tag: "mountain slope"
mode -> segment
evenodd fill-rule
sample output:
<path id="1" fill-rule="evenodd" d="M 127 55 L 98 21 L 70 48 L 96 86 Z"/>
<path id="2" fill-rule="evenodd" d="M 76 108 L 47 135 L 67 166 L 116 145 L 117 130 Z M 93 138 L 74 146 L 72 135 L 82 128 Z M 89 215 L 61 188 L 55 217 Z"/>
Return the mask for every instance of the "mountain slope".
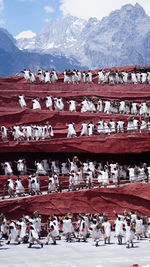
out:
<path id="1" fill-rule="evenodd" d="M 75 69 L 81 68 L 81 66 L 77 60 L 73 58 L 68 58 L 64 56 L 45 54 L 41 54 L 33 52 L 23 51 L 19 50 L 16 46 L 16 42 L 10 34 L 4 29 L 0 28 L 0 63 L 1 61 L 0 68 L 0 76 L 12 76 L 16 74 L 20 69 L 29 68 L 33 70 L 33 71 L 37 71 L 40 68 L 51 70 L 49 69 L 54 68 L 58 71 L 61 71 L 67 68 L 68 69 L 77 68 Z"/>

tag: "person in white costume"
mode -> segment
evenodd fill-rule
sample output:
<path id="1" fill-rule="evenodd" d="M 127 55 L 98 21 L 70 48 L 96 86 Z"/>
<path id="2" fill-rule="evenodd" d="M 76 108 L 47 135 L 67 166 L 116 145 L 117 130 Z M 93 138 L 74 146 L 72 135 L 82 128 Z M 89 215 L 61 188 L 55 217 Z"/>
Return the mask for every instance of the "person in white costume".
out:
<path id="1" fill-rule="evenodd" d="M 107 220 L 109 219 L 105 218 L 103 224 L 102 222 L 102 226 L 104 230 L 104 242 L 106 245 L 107 241 L 109 245 L 110 244 L 111 232 L 111 223 Z"/>
<path id="2" fill-rule="evenodd" d="M 125 122 L 121 121 L 117 121 L 117 133 L 123 133 L 124 132 L 124 128 Z"/>
<path id="3" fill-rule="evenodd" d="M 8 226 L 8 230 L 9 228 L 8 232 L 9 230 L 8 235 L 7 244 L 11 244 L 10 243 L 12 239 L 13 241 L 18 243 L 19 245 L 20 243 L 18 239 L 18 233 L 15 222 L 11 221 L 10 222 Z"/>
<path id="4" fill-rule="evenodd" d="M 50 83 L 51 82 L 50 78 L 50 74 L 49 71 L 45 71 L 44 76 L 44 82 L 46 83 Z"/>
<path id="5" fill-rule="evenodd" d="M 139 114 L 145 116 L 149 115 L 148 114 L 148 110 L 147 103 L 146 102 L 142 102 L 140 106 Z"/>
<path id="6" fill-rule="evenodd" d="M 135 180 L 135 172 L 134 167 L 130 166 L 129 165 L 128 171 L 129 169 L 129 180 L 130 182 L 134 182 Z"/>
<path id="7" fill-rule="evenodd" d="M 5 163 L 1 163 L 4 170 L 4 174 L 7 176 L 8 175 L 12 175 L 13 173 L 13 171 L 10 163 L 8 162 L 3 162 Z"/>
<path id="8" fill-rule="evenodd" d="M 139 121 L 137 119 L 133 118 L 133 122 L 134 132 L 137 132 L 139 129 Z"/>
<path id="9" fill-rule="evenodd" d="M 121 114 L 125 114 L 126 109 L 126 105 L 125 101 L 121 101 L 119 105 L 119 113 Z"/>
<path id="10" fill-rule="evenodd" d="M 55 192 L 57 192 L 57 189 L 54 177 L 52 176 L 51 175 L 48 179 L 48 193 Z"/>
<path id="11" fill-rule="evenodd" d="M 144 84 L 142 83 L 147 83 L 147 73 L 143 73 L 145 72 L 141 73 L 141 83 Z"/>
<path id="12" fill-rule="evenodd" d="M 103 70 L 99 70 L 98 73 L 98 84 L 103 84 L 104 82 L 104 75 Z"/>
<path id="13" fill-rule="evenodd" d="M 54 83 L 58 81 L 58 75 L 55 69 L 52 69 L 52 70 L 50 74 L 51 78 L 51 82 Z"/>
<path id="14" fill-rule="evenodd" d="M 134 127 L 133 118 L 129 117 L 128 119 L 127 128 L 127 132 L 129 133 L 133 133 L 134 131 Z"/>
<path id="15" fill-rule="evenodd" d="M 146 119 L 142 119 L 144 120 L 141 120 L 140 131 L 141 132 L 142 131 L 146 131 L 147 129 L 147 123 Z"/>
<path id="16" fill-rule="evenodd" d="M 19 196 L 24 196 L 25 191 L 24 187 L 22 183 L 22 180 L 19 176 L 15 182 L 15 194 Z"/>
<path id="17" fill-rule="evenodd" d="M 73 122 L 71 122 L 67 124 L 68 131 L 67 136 L 67 138 L 73 138 L 77 136 L 76 134 L 75 125 Z"/>
<path id="18" fill-rule="evenodd" d="M 48 95 L 45 99 L 46 108 L 48 108 L 51 112 L 53 109 L 53 103 L 52 96 L 50 96 Z"/>
<path id="19" fill-rule="evenodd" d="M 39 175 L 46 175 L 46 172 L 43 166 L 42 161 L 37 161 L 39 162 L 35 162 L 36 170 L 36 174 Z"/>
<path id="20" fill-rule="evenodd" d="M 133 84 L 137 84 L 138 83 L 136 73 L 131 73 L 131 80 Z"/>
<path id="21" fill-rule="evenodd" d="M 14 196 L 14 190 L 15 188 L 13 180 L 10 178 L 8 179 L 7 180 L 6 185 L 8 189 L 8 193 L 11 199 L 12 196 L 13 198 Z"/>
<path id="22" fill-rule="evenodd" d="M 92 83 L 92 72 L 89 70 L 86 74 L 86 82 L 88 83 Z"/>
<path id="23" fill-rule="evenodd" d="M 83 216 L 82 215 L 78 216 L 80 217 L 79 223 L 79 227 L 77 237 L 78 242 L 80 242 L 81 238 L 83 241 L 84 242 L 86 242 L 86 240 L 88 232 L 88 225 L 87 225 L 85 220 Z"/>
<path id="24" fill-rule="evenodd" d="M 110 110 L 111 102 L 109 101 L 104 101 L 105 104 L 104 109 L 104 113 L 109 114 L 110 114 Z"/>
<path id="25" fill-rule="evenodd" d="M 62 228 L 63 232 L 64 236 L 65 234 L 66 242 L 71 242 L 72 240 L 71 236 L 72 234 L 73 232 L 74 234 L 74 229 L 72 223 L 72 221 L 69 215 L 65 216 L 65 219 L 62 220 L 61 223 L 63 226 Z"/>
<path id="26" fill-rule="evenodd" d="M 116 132 L 116 123 L 114 121 L 110 120 L 109 123 L 110 133 L 112 134 Z"/>
<path id="27" fill-rule="evenodd" d="M 140 240 L 142 235 L 142 229 L 143 221 L 142 220 L 138 215 L 137 218 L 135 222 L 136 223 L 135 230 L 137 240 Z"/>
<path id="28" fill-rule="evenodd" d="M 23 69 L 25 70 L 21 71 L 24 75 L 24 79 L 28 82 L 30 82 L 30 79 L 29 70 Z"/>
<path id="29" fill-rule="evenodd" d="M 86 186 L 88 188 L 92 188 L 93 186 L 93 173 L 88 167 L 86 174 L 85 172 Z"/>
<path id="30" fill-rule="evenodd" d="M 41 194 L 40 189 L 40 182 L 38 176 L 34 175 L 32 175 L 31 178 L 31 184 L 30 184 L 30 180 L 29 178 L 29 183 L 30 185 L 29 186 L 31 186 L 31 194 L 33 194 L 34 196 L 34 194 L 38 195 Z"/>
<path id="31" fill-rule="evenodd" d="M 28 248 L 29 248 L 33 247 L 31 246 L 35 244 L 33 243 L 36 242 L 41 246 L 42 249 L 43 247 L 43 243 L 41 243 L 40 239 L 39 241 L 39 236 L 37 231 L 32 221 L 29 221 L 28 225 L 29 237 L 29 244 Z"/>
<path id="32" fill-rule="evenodd" d="M 25 96 L 24 95 L 20 95 L 18 96 L 20 107 L 23 108 L 27 107 L 26 101 L 25 100 Z"/>
<path id="33" fill-rule="evenodd" d="M 97 112 L 102 112 L 103 110 L 103 103 L 101 99 L 100 98 L 97 102 Z"/>
<path id="34" fill-rule="evenodd" d="M 38 76 L 40 82 L 43 83 L 44 83 L 45 79 L 45 74 L 43 70 L 38 70 L 37 76 Z"/>
<path id="35" fill-rule="evenodd" d="M 41 111 L 41 108 L 40 101 L 38 97 L 34 98 L 32 101 L 32 106 L 33 104 L 32 108 L 33 110 L 40 109 Z"/>
<path id="36" fill-rule="evenodd" d="M 48 221 L 47 228 L 48 234 L 46 238 L 46 242 L 45 245 L 49 245 L 48 244 L 50 240 L 51 237 L 52 240 L 54 245 L 56 245 L 56 237 L 60 236 L 59 235 L 59 232 L 58 227 L 57 227 L 53 218 L 52 216 L 50 219 L 49 217 L 49 223 Z"/>
<path id="37" fill-rule="evenodd" d="M 97 132 L 101 135 L 103 135 L 105 133 L 104 128 L 104 121 L 103 120 L 99 120 L 97 124 Z"/>
<path id="38" fill-rule="evenodd" d="M 81 113 L 87 112 L 91 112 L 90 111 L 88 100 L 87 98 L 84 98 L 82 102 L 81 103 L 82 107 L 81 108 Z"/>
<path id="39" fill-rule="evenodd" d="M 54 101 L 54 106 L 55 110 L 59 111 L 63 111 L 64 110 L 64 106 L 63 99 L 61 97 L 57 98 L 55 96 Z"/>
<path id="40" fill-rule="evenodd" d="M 89 112 L 94 113 L 92 112 L 96 112 L 96 109 L 95 104 L 94 104 L 92 99 L 90 100 L 91 99 L 88 100 Z"/>
<path id="41" fill-rule="evenodd" d="M 100 240 L 102 236 L 102 224 L 98 222 L 97 222 L 94 218 L 90 227 L 91 232 L 92 231 L 91 235 L 94 242 L 95 242 L 95 243 L 96 248 L 99 244 Z"/>
<path id="42" fill-rule="evenodd" d="M 18 125 L 14 125 L 16 126 L 13 126 L 13 133 L 14 141 L 18 141 L 16 142 L 23 141 L 25 139 L 25 135 L 21 129 L 22 128 Z"/>
<path id="43" fill-rule="evenodd" d="M 20 175 L 24 175 L 26 172 L 26 167 L 27 169 L 26 164 L 26 163 L 24 159 L 20 159 L 16 162 L 17 164 L 17 169 Z"/>
<path id="44" fill-rule="evenodd" d="M 110 127 L 108 122 L 104 121 L 104 134 L 106 135 L 110 135 L 111 131 L 110 133 Z"/>
<path id="45" fill-rule="evenodd" d="M 114 186 L 118 186 L 119 178 L 119 170 L 117 168 L 114 168 L 113 172 L 112 170 L 112 175 L 113 183 L 116 185 Z"/>
<path id="46" fill-rule="evenodd" d="M 80 136 L 84 136 L 83 135 L 87 136 L 88 134 L 88 127 L 86 122 L 84 121 L 81 126 L 81 131 Z"/>
<path id="47" fill-rule="evenodd" d="M 76 101 L 74 100 L 69 100 L 68 104 L 69 102 L 69 111 L 72 112 L 76 112 Z"/>
<path id="48" fill-rule="evenodd" d="M 63 162 L 61 165 L 61 171 L 62 175 L 67 175 L 69 172 L 68 167 L 66 162 Z"/>
<path id="49" fill-rule="evenodd" d="M 131 107 L 131 114 L 136 115 L 138 114 L 138 111 L 137 107 L 138 103 L 134 102 L 132 102 Z"/>
<path id="50" fill-rule="evenodd" d="M 118 216 L 117 219 L 116 218 L 114 225 L 115 223 L 115 235 L 118 241 L 118 244 L 121 245 L 122 243 L 122 239 L 124 236 L 124 222 L 120 220 L 122 219 Z"/>
<path id="51" fill-rule="evenodd" d="M 5 126 L 1 126 L 1 137 L 3 142 L 8 142 L 8 131 L 6 127 Z"/>
<path id="52" fill-rule="evenodd" d="M 135 232 L 134 226 L 135 224 L 130 222 L 128 219 L 125 225 L 125 235 L 126 247 L 129 248 L 131 244 L 131 247 L 133 247 L 134 232 Z"/>
<path id="53" fill-rule="evenodd" d="M 93 136 L 94 134 L 94 129 L 95 127 L 92 121 L 88 124 L 87 128 L 88 130 L 88 136 Z"/>
<path id="54" fill-rule="evenodd" d="M 36 81 L 35 74 L 34 76 L 33 72 L 29 71 L 30 81 L 30 83 L 34 83 Z"/>

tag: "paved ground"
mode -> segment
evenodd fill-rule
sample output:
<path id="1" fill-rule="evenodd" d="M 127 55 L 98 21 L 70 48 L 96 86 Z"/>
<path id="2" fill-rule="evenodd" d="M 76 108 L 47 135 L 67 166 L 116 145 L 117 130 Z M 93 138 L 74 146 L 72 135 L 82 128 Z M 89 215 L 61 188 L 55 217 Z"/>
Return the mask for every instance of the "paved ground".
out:
<path id="1" fill-rule="evenodd" d="M 89 238 L 87 243 L 78 242 L 66 243 L 63 237 L 62 240 L 57 242 L 59 244 L 55 246 L 51 245 L 45 246 L 41 249 L 39 245 L 35 245 L 32 249 L 27 248 L 27 244 L 15 245 L 6 245 L 3 241 L 3 245 L 0 249 L 0 267 L 128 267 L 133 264 L 138 264 L 142 266 L 150 265 L 150 243 L 148 239 L 140 241 L 135 241 L 134 248 L 128 249 L 123 245 L 120 246 L 116 244 L 116 240 L 112 237 L 112 244 L 108 245 L 104 245 L 102 240 L 100 243 L 99 247 L 95 247 L 92 240 Z"/>

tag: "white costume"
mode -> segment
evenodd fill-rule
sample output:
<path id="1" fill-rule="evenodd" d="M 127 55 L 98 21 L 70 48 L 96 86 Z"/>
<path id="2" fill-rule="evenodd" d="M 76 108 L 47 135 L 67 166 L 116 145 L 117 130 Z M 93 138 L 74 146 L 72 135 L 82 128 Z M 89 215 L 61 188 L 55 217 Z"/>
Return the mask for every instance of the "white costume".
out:
<path id="1" fill-rule="evenodd" d="M 27 106 L 25 99 L 25 96 L 23 95 L 19 95 L 18 99 L 19 97 L 19 103 L 22 109 L 23 108 Z"/>
<path id="2" fill-rule="evenodd" d="M 102 112 L 103 110 L 103 103 L 101 99 L 99 99 L 97 103 L 97 112 Z"/>
<path id="3" fill-rule="evenodd" d="M 119 133 L 123 133 L 124 131 L 124 124 L 126 124 L 122 121 L 117 121 L 117 132 Z"/>
<path id="4" fill-rule="evenodd" d="M 110 109 L 111 103 L 110 101 L 105 101 L 104 104 L 105 102 L 104 113 L 110 114 L 108 113 L 110 113 Z"/>
<path id="5" fill-rule="evenodd" d="M 3 142 L 7 142 L 8 140 L 7 128 L 5 126 L 1 126 L 1 134 L 2 140 Z"/>
<path id="6" fill-rule="evenodd" d="M 23 173 L 22 172 L 24 173 L 26 171 L 26 167 L 23 159 L 19 159 L 17 162 L 17 169 L 19 173 Z"/>
<path id="7" fill-rule="evenodd" d="M 32 103 L 33 107 L 31 107 L 35 110 L 36 109 L 41 109 L 41 106 L 38 98 L 36 98 L 32 100 Z"/>
<path id="8" fill-rule="evenodd" d="M 87 136 L 88 134 L 88 132 L 87 123 L 83 122 L 81 126 L 81 132 L 80 136 L 84 136 L 83 135 Z"/>
<path id="9" fill-rule="evenodd" d="M 13 173 L 13 171 L 9 162 L 5 162 L 3 166 L 5 175 L 12 175 Z"/>
<path id="10" fill-rule="evenodd" d="M 87 129 L 88 127 L 88 136 L 93 136 L 94 132 L 94 124 L 91 122 L 89 123 Z"/>
<path id="11" fill-rule="evenodd" d="M 76 112 L 76 101 L 74 100 L 70 100 L 69 103 L 69 111 L 72 112 Z"/>
<path id="12" fill-rule="evenodd" d="M 76 137 L 76 131 L 74 125 L 74 123 L 68 123 L 67 125 L 68 129 L 67 138 L 72 138 Z"/>
<path id="13" fill-rule="evenodd" d="M 15 193 L 17 194 L 21 194 L 25 192 L 25 190 L 22 184 L 22 182 L 20 178 L 19 178 L 16 180 L 16 184 L 15 191 L 16 189 Z"/>
<path id="14" fill-rule="evenodd" d="M 104 127 L 103 120 L 99 120 L 97 124 L 97 132 L 100 134 L 104 134 Z"/>
<path id="15" fill-rule="evenodd" d="M 37 169 L 36 172 L 37 175 L 46 175 L 46 172 L 41 162 L 36 162 L 38 163 L 35 163 Z"/>
<path id="16" fill-rule="evenodd" d="M 51 96 L 47 96 L 45 99 L 46 108 L 48 108 L 51 112 L 53 110 L 53 106 L 52 97 Z"/>
<path id="17" fill-rule="evenodd" d="M 46 83 L 50 83 L 51 82 L 50 79 L 50 73 L 47 71 L 45 71 L 44 76 L 44 82 Z"/>

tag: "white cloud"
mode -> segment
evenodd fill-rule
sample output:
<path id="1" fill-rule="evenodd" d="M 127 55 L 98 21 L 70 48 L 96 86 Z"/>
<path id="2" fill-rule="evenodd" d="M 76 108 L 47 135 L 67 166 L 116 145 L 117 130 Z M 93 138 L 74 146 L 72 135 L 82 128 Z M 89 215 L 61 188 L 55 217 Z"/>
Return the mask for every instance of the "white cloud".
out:
<path id="1" fill-rule="evenodd" d="M 53 7 L 49 6 L 45 6 L 44 9 L 45 12 L 48 13 L 53 13 L 54 11 Z"/>
<path id="2" fill-rule="evenodd" d="M 4 1 L 2 0 L 0 0 L 0 10 L 1 12 L 4 8 Z"/>
<path id="3" fill-rule="evenodd" d="M 0 20 L 0 25 L 4 25 L 6 23 L 5 20 L 1 19 Z"/>
<path id="4" fill-rule="evenodd" d="M 51 20 L 48 18 L 47 17 L 44 21 L 47 23 L 49 23 Z"/>
<path id="5" fill-rule="evenodd" d="M 108 1 L 100 0 L 60 0 L 60 9 L 63 13 L 63 15 L 70 15 L 78 17 L 85 19 L 87 19 L 91 17 L 95 17 L 99 19 L 100 19 L 105 16 L 110 15 L 108 14 L 114 10 L 119 9 L 124 5 L 127 4 L 136 4 L 137 1 L 144 9 L 145 9 L 146 13 L 150 15 L 150 0 L 106 0 Z"/>
<path id="6" fill-rule="evenodd" d="M 36 36 L 36 33 L 35 33 L 30 30 L 26 30 L 28 31 L 24 31 L 20 33 L 16 36 L 15 37 L 16 40 L 24 38 L 25 39 L 27 39 L 32 38 Z"/>

